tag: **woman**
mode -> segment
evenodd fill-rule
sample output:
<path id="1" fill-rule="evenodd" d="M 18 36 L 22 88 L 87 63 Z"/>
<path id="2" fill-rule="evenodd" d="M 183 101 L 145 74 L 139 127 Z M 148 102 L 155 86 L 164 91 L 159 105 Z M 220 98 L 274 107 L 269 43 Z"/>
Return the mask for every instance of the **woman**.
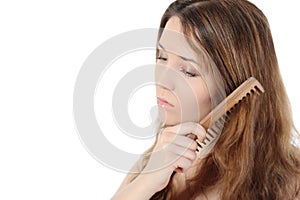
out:
<path id="1" fill-rule="evenodd" d="M 157 66 L 157 89 L 158 104 L 161 111 L 160 116 L 163 122 L 154 145 L 135 167 L 139 169 L 140 173 L 128 175 L 115 195 L 113 199 L 239 199 L 251 200 L 256 199 L 300 199 L 300 155 L 299 150 L 293 142 L 297 132 L 294 127 L 288 100 L 280 74 L 269 25 L 263 13 L 251 3 L 245 0 L 177 0 L 169 6 L 162 18 L 158 37 Z M 230 113 L 226 116 L 225 121 L 219 130 L 219 137 L 214 140 L 214 146 L 208 151 L 200 154 L 197 150 L 197 142 L 201 143 L 213 127 L 207 131 L 197 123 L 204 116 L 221 100 L 222 92 L 219 87 L 221 82 L 226 95 L 228 95 L 249 77 L 255 77 L 264 87 L 265 93 L 261 95 L 250 95 Z M 183 40 L 178 36 L 169 32 L 179 33 L 191 38 L 192 42 L 188 39 Z M 216 67 L 219 75 L 215 76 L 211 71 Z M 190 103 L 187 99 L 194 99 Z M 182 91 L 191 91 L 186 93 Z"/>

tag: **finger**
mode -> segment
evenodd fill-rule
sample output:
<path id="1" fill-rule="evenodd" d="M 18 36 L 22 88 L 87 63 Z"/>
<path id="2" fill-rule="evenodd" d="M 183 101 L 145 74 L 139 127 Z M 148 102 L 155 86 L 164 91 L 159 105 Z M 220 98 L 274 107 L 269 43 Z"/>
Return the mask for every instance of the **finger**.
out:
<path id="1" fill-rule="evenodd" d="M 193 134 L 197 136 L 198 140 L 202 141 L 203 140 L 205 139 L 206 131 L 199 123 L 191 122 L 186 122 L 177 125 L 165 128 L 166 133 L 167 132 L 171 132 L 175 133 L 179 135 L 184 135 Z"/>
<path id="2" fill-rule="evenodd" d="M 191 133 L 187 134 L 185 136 L 193 140 L 196 140 L 197 138 L 197 136 L 195 134 Z"/>
<path id="3" fill-rule="evenodd" d="M 183 173 L 183 169 L 181 167 L 177 167 L 174 171 L 178 173 Z"/>
<path id="4" fill-rule="evenodd" d="M 163 146 L 167 146 L 167 145 L 172 143 L 182 147 L 190 149 L 195 151 L 197 149 L 197 145 L 198 146 L 196 141 L 188 137 L 169 132 L 164 132 L 160 138 L 160 144 Z"/>
<path id="5" fill-rule="evenodd" d="M 169 132 L 164 131 L 164 133 L 163 131 L 159 138 L 159 143 L 163 144 L 161 145 L 166 145 L 173 142 L 177 135 L 175 133 Z"/>
<path id="6" fill-rule="evenodd" d="M 183 169 L 187 169 L 191 167 L 193 162 L 190 160 L 183 157 L 179 159 L 173 164 L 175 165 L 175 169 L 182 169 L 179 171 L 185 170 Z"/>
<path id="7" fill-rule="evenodd" d="M 168 148 L 168 151 L 174 154 L 175 154 L 175 160 L 177 156 L 178 157 L 186 157 L 184 158 L 188 159 L 192 161 L 195 160 L 196 156 L 196 152 L 193 150 L 188 149 L 184 147 L 173 144 L 170 144 Z"/>
<path id="8" fill-rule="evenodd" d="M 194 151 L 197 149 L 198 145 L 196 141 L 188 137 L 183 136 L 179 135 L 175 135 L 177 136 L 173 139 L 172 143 L 182 147 L 187 148 Z"/>

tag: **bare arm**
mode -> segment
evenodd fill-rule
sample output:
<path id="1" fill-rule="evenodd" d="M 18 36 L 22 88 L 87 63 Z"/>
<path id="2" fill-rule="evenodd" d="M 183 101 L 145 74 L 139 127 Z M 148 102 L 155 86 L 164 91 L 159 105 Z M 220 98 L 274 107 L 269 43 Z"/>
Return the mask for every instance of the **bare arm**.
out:
<path id="1" fill-rule="evenodd" d="M 150 183 L 147 176 L 145 175 L 139 175 L 138 177 L 131 182 L 123 185 L 125 186 L 122 187 L 122 185 L 117 192 L 113 197 L 112 200 L 147 200 L 151 198 L 155 193 L 156 191 L 153 186 L 152 188 L 151 185 L 146 183 Z"/>
<path id="2" fill-rule="evenodd" d="M 120 192 L 122 190 L 128 185 L 131 183 L 134 178 L 134 177 L 138 176 L 135 173 L 143 170 L 141 169 L 142 163 L 144 157 L 143 154 L 140 158 L 135 164 L 127 175 L 122 182 L 118 189 L 116 193 Z"/>
<path id="3" fill-rule="evenodd" d="M 206 132 L 204 128 L 197 123 L 187 122 L 174 126 L 165 128 L 159 136 L 158 140 L 145 167 L 133 181 L 131 181 L 134 175 L 133 173 L 126 176 L 120 187 L 112 199 L 117 200 L 121 199 L 124 200 L 128 199 L 133 200 L 144 200 L 149 199 L 157 192 L 165 188 L 169 183 L 172 173 L 178 169 L 185 170 L 191 167 L 193 162 L 196 158 L 197 142 L 186 135 L 191 133 L 197 136 L 197 137 L 200 142 L 204 140 Z M 139 167 L 142 163 L 143 159 L 141 158 L 134 167 Z M 134 173 L 138 171 L 133 168 Z"/>

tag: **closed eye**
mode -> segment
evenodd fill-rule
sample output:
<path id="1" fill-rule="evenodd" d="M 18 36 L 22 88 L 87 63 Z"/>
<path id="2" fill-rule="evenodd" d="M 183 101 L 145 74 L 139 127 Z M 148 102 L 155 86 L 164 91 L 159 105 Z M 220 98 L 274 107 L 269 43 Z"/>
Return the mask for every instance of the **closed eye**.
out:
<path id="1" fill-rule="evenodd" d="M 167 61 L 167 58 L 162 56 L 159 56 L 155 59 L 158 60 Z"/>
<path id="2" fill-rule="evenodd" d="M 164 51 L 165 50 L 159 49 L 158 50 L 158 56 L 156 58 L 157 62 L 158 60 L 163 61 L 165 61 L 163 62 L 167 61 L 168 56 L 167 55 Z"/>
<path id="3" fill-rule="evenodd" d="M 180 71 L 185 75 L 189 77 L 195 77 L 199 75 L 200 74 L 194 73 L 183 68 L 181 68 Z"/>

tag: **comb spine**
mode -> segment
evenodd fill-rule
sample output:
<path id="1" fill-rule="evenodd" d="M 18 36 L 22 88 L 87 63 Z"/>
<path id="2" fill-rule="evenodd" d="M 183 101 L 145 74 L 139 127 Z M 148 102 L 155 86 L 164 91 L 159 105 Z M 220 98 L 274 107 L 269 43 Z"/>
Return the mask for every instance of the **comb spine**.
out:
<path id="1" fill-rule="evenodd" d="M 212 120 L 212 123 L 224 115 L 236 104 L 241 100 L 243 96 L 247 94 L 251 89 L 252 87 L 254 90 L 255 83 L 258 84 L 258 88 L 263 92 L 265 92 L 260 84 L 255 78 L 251 77 L 250 77 L 230 94 L 207 115 L 200 121 L 200 124 L 206 129 L 208 129 L 211 122 Z"/>

